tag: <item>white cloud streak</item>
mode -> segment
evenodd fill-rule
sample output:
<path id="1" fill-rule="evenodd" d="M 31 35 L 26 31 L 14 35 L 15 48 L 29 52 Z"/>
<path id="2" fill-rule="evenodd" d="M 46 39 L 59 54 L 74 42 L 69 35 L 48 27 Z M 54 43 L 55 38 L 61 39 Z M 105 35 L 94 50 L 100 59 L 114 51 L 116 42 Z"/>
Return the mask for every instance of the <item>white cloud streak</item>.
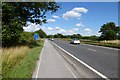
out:
<path id="1" fill-rule="evenodd" d="M 93 31 L 92 30 L 88 28 L 85 28 L 84 31 L 89 32 Z"/>
<path id="2" fill-rule="evenodd" d="M 25 26 L 23 27 L 24 31 L 31 32 L 33 32 L 40 29 L 40 25 L 39 24 L 37 25 L 33 23 L 29 23 L 29 24 L 26 28 Z"/>
<path id="3" fill-rule="evenodd" d="M 55 19 L 48 19 L 47 21 L 48 23 L 51 22 L 55 22 Z"/>
<path id="4" fill-rule="evenodd" d="M 51 31 L 54 29 L 50 27 L 46 28 Z"/>
<path id="5" fill-rule="evenodd" d="M 77 27 L 84 26 L 82 23 L 77 23 L 76 25 Z"/>
<path id="6" fill-rule="evenodd" d="M 58 16 L 53 15 L 52 17 L 56 19 L 60 19 L 60 17 Z"/>
<path id="7" fill-rule="evenodd" d="M 77 18 L 81 16 L 81 14 L 77 12 L 73 11 L 69 11 L 65 13 L 64 12 L 63 17 L 66 21 L 67 20 L 71 18 Z"/>
<path id="8" fill-rule="evenodd" d="M 82 7 L 77 7 L 75 8 L 71 9 L 73 10 L 67 11 L 67 12 L 63 14 L 63 18 L 66 20 L 70 19 L 71 18 L 75 18 L 80 19 L 81 13 L 87 13 L 88 11 L 86 8 Z"/>
<path id="9" fill-rule="evenodd" d="M 80 12 L 87 13 L 88 11 L 86 8 L 82 7 L 77 7 L 73 9 L 73 11 L 78 12 Z"/>

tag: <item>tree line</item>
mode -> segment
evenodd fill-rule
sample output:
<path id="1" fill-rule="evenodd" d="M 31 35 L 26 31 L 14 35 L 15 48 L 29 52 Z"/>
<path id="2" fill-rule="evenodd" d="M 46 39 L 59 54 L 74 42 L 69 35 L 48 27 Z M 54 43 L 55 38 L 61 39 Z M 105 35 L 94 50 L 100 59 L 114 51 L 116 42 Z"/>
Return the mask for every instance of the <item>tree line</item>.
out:
<path id="1" fill-rule="evenodd" d="M 103 24 L 103 27 L 102 25 L 99 31 L 100 34 L 101 32 L 101 35 L 99 36 L 91 35 L 93 36 L 83 36 L 80 34 L 67 35 L 63 35 L 59 33 L 58 33 L 54 35 L 48 35 L 47 38 L 74 38 L 83 39 L 96 40 L 113 40 L 120 39 L 120 26 L 115 26 L 117 25 L 113 22 L 108 22 L 110 23 Z"/>

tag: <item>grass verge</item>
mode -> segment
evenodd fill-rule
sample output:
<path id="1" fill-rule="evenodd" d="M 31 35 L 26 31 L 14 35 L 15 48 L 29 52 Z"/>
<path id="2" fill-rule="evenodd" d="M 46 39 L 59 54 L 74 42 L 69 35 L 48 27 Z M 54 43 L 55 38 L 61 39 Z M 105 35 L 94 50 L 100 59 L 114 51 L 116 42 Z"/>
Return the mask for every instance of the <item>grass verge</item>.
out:
<path id="1" fill-rule="evenodd" d="M 40 46 L 37 46 L 33 48 L 30 48 L 26 46 L 22 46 L 20 49 L 20 47 L 12 48 L 5 50 L 3 50 L 3 59 L 2 68 L 3 66 L 2 71 L 3 79 L 12 78 L 31 78 L 36 65 L 36 61 L 38 60 L 39 56 L 41 50 L 43 45 L 43 40 L 41 43 L 40 41 Z M 6 51 L 8 52 L 5 52 Z"/>
<path id="2" fill-rule="evenodd" d="M 114 40 L 114 42 L 110 41 L 80 41 L 84 44 L 89 44 L 93 45 L 102 46 L 109 47 L 116 48 L 120 49 L 120 45 L 119 41 L 116 41 L 116 44 Z"/>

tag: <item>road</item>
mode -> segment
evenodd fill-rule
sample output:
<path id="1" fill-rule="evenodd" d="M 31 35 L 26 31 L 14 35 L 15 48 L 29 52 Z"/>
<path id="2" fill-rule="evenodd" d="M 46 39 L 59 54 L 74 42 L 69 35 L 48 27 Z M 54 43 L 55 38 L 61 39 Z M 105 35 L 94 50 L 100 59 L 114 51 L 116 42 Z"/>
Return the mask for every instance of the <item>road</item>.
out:
<path id="1" fill-rule="evenodd" d="M 109 78 L 118 78 L 118 51 L 117 49 L 113 49 L 109 48 L 101 47 L 94 46 L 82 44 L 78 45 L 71 44 L 70 45 L 68 41 L 56 40 L 56 38 L 53 42 L 59 46 L 73 55 L 79 59 L 83 61 L 93 68 L 100 72 Z"/>
<path id="2" fill-rule="evenodd" d="M 75 78 L 75 77 L 74 75 L 64 61 L 65 60 L 61 57 L 60 56 L 60 55 L 56 49 L 52 46 L 48 40 L 45 40 L 45 42 L 43 48 L 41 52 L 40 59 L 38 62 L 36 69 L 33 75 L 33 78 Z"/>

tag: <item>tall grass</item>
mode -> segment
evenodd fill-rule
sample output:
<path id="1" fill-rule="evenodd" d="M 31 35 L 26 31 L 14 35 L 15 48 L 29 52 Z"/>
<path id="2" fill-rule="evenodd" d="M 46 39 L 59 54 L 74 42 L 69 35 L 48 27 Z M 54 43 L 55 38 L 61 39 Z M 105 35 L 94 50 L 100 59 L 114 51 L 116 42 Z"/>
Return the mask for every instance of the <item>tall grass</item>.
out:
<path id="1" fill-rule="evenodd" d="M 2 79 L 2 48 L 0 46 L 0 80 Z"/>
<path id="2" fill-rule="evenodd" d="M 12 68 L 13 70 L 13 66 L 14 68 L 21 60 L 22 59 L 27 55 L 30 50 L 29 47 L 25 46 L 21 46 L 17 47 L 5 48 L 2 49 L 2 74 L 4 75 L 8 73 Z"/>
<path id="3" fill-rule="evenodd" d="M 107 40 L 99 41 L 95 41 L 89 40 L 91 41 L 85 40 L 87 41 L 82 40 L 81 42 L 87 44 L 97 45 L 101 46 L 110 47 L 119 48 L 120 50 L 120 40 Z"/>
<path id="4" fill-rule="evenodd" d="M 3 80 L 5 79 L 6 80 L 6 79 L 9 80 L 8 78 L 31 78 L 32 76 L 32 74 L 34 70 L 36 65 L 36 61 L 37 61 L 42 47 L 44 42 L 45 41 L 40 41 L 39 44 L 32 48 L 29 48 L 29 46 L 20 46 L 7 48 L 3 48 L 2 51 L 2 72 Z"/>
<path id="5" fill-rule="evenodd" d="M 120 40 L 105 40 L 103 41 L 99 41 L 102 43 L 107 43 L 116 44 L 120 44 Z"/>

